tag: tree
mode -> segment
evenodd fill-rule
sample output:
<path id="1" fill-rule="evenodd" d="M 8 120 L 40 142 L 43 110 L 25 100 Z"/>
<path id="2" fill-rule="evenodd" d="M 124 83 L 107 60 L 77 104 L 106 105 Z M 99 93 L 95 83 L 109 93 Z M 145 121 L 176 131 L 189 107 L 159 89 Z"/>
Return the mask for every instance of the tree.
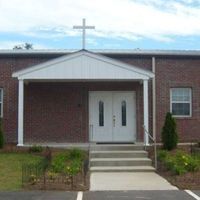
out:
<path id="1" fill-rule="evenodd" d="M 0 117 L 0 148 L 3 148 L 4 144 L 4 137 L 2 127 L 2 120 Z"/>
<path id="2" fill-rule="evenodd" d="M 168 112 L 166 115 L 165 121 L 164 125 L 162 129 L 162 136 L 163 148 L 167 150 L 171 150 L 175 148 L 176 148 L 178 141 L 178 136 L 176 128 L 176 122 L 171 113 Z"/>
<path id="3" fill-rule="evenodd" d="M 28 50 L 33 49 L 33 44 L 29 43 L 25 43 L 23 44 L 17 45 L 13 47 L 13 50 Z"/>

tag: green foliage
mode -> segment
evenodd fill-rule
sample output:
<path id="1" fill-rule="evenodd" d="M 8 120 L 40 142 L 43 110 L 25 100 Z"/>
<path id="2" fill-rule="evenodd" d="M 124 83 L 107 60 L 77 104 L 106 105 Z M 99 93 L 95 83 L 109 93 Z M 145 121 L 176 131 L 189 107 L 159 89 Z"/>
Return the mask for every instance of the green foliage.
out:
<path id="1" fill-rule="evenodd" d="M 167 150 L 171 150 L 175 148 L 176 148 L 178 141 L 178 136 L 176 128 L 176 124 L 175 120 L 172 115 L 171 113 L 167 113 L 166 116 L 164 125 L 162 129 L 162 136 L 163 148 Z"/>
<path id="2" fill-rule="evenodd" d="M 30 153 L 39 153 L 43 151 L 43 147 L 38 145 L 34 145 L 30 147 L 29 150 Z"/>
<path id="3" fill-rule="evenodd" d="M 83 160 L 85 156 L 83 151 L 79 149 L 74 148 L 74 149 L 69 150 L 68 155 L 69 153 L 69 159 L 72 160 L 76 159 L 81 160 Z"/>
<path id="4" fill-rule="evenodd" d="M 34 164 L 38 163 L 43 160 L 43 158 L 39 156 L 28 154 L 30 153 L 0 153 L 0 191 L 4 191 L 17 190 L 21 189 L 22 185 L 22 165 L 23 163 L 30 164 L 30 163 Z M 30 169 L 31 168 L 27 169 L 30 170 Z"/>
<path id="5" fill-rule="evenodd" d="M 80 172 L 81 170 L 81 165 L 82 167 L 80 160 L 75 160 L 73 161 L 66 166 L 64 170 L 64 173 L 68 175 L 69 176 L 73 176 Z"/>
<path id="6" fill-rule="evenodd" d="M 3 148 L 4 144 L 5 140 L 4 142 L 4 137 L 2 127 L 2 120 L 0 117 L 0 149 Z"/>
<path id="7" fill-rule="evenodd" d="M 159 161 L 164 161 L 168 154 L 169 153 L 165 150 L 162 150 L 158 152 L 157 156 Z"/>
<path id="8" fill-rule="evenodd" d="M 51 163 L 51 171 L 57 173 L 65 173 L 68 175 L 72 176 L 78 173 L 80 170 L 82 166 L 83 160 L 85 159 L 85 155 L 83 151 L 78 149 L 73 149 L 65 152 L 60 153 L 54 156 Z"/>
<path id="9" fill-rule="evenodd" d="M 50 180 L 55 180 L 58 175 L 57 173 L 50 171 L 48 171 L 47 174 Z"/>
<path id="10" fill-rule="evenodd" d="M 68 155 L 65 151 L 64 153 L 60 153 L 54 156 L 52 160 L 51 167 L 52 171 L 56 173 L 61 173 L 63 172 L 66 165 L 66 163 L 68 159 Z"/>
<path id="11" fill-rule="evenodd" d="M 200 170 L 200 157 L 198 157 L 192 156 L 182 151 L 177 151 L 176 154 L 173 154 L 169 152 L 163 150 L 158 152 L 158 159 L 164 163 L 167 168 L 168 169 L 178 175 L 184 174 L 184 173 L 188 172 L 192 172 Z"/>
<path id="12" fill-rule="evenodd" d="M 23 43 L 25 44 L 15 45 L 13 48 L 13 50 L 29 50 L 33 49 L 33 44 L 29 43 Z"/>

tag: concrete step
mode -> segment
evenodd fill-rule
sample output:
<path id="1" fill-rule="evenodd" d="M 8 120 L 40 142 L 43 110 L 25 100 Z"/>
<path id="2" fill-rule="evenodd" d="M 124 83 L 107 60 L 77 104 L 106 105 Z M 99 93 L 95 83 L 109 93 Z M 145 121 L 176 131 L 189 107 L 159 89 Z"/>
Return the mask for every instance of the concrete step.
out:
<path id="1" fill-rule="evenodd" d="M 144 148 L 144 146 L 143 145 L 127 144 L 105 144 L 101 145 L 91 145 L 90 148 L 91 151 L 124 151 L 143 150 Z"/>
<path id="2" fill-rule="evenodd" d="M 139 150 L 141 151 L 134 150 L 136 151 L 119 151 L 115 150 L 117 151 L 91 151 L 90 153 L 90 157 L 93 158 L 121 158 L 119 157 L 124 158 L 146 158 L 148 155 L 149 154 L 145 151 Z"/>
<path id="3" fill-rule="evenodd" d="M 91 168 L 93 166 L 149 166 L 153 163 L 152 162 L 149 158 L 91 158 L 90 160 L 90 164 Z"/>
<path id="4" fill-rule="evenodd" d="M 90 170 L 92 172 L 154 172 L 155 170 L 155 168 L 151 166 L 102 166 L 104 167 L 100 166 L 96 166 L 98 167 L 91 167 Z"/>

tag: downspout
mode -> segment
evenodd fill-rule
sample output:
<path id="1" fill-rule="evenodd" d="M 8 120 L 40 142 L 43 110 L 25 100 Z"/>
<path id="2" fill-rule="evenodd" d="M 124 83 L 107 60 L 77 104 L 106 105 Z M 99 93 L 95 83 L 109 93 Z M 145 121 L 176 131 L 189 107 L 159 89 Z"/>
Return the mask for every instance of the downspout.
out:
<path id="1" fill-rule="evenodd" d="M 154 166 L 155 164 L 155 169 L 157 169 L 157 151 L 156 136 L 156 62 L 155 64 L 156 60 L 155 57 L 152 57 L 152 71 L 154 74 L 154 76 L 152 80 L 152 120 L 153 130 L 154 146 L 154 151 L 155 155 L 154 153 L 155 158 L 154 159 L 155 161 Z"/>
<path id="2" fill-rule="evenodd" d="M 153 136 L 155 139 L 156 141 L 156 79 L 155 81 L 156 76 L 155 71 L 156 71 L 155 67 L 156 69 L 156 63 L 155 65 L 156 60 L 155 57 L 152 57 L 152 71 L 155 75 L 153 79 L 152 80 L 152 118 L 153 132 Z"/>

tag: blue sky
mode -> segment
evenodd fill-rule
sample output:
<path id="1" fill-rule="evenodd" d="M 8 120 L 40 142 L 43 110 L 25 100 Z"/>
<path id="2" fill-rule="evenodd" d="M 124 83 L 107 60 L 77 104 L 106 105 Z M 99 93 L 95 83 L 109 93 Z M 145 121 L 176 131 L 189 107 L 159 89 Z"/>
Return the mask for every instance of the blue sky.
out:
<path id="1" fill-rule="evenodd" d="M 73 25 L 80 25 L 82 22 L 82 18 L 86 18 L 87 25 L 95 25 L 96 29 L 87 31 L 86 44 L 86 48 L 91 49 L 134 49 L 138 48 L 143 49 L 187 49 L 200 50 L 200 0 L 100 0 L 39 0 L 0 0 L 0 49 L 11 49 L 15 46 L 27 42 L 33 44 L 34 49 L 81 49 L 81 31 L 72 29 Z"/>

